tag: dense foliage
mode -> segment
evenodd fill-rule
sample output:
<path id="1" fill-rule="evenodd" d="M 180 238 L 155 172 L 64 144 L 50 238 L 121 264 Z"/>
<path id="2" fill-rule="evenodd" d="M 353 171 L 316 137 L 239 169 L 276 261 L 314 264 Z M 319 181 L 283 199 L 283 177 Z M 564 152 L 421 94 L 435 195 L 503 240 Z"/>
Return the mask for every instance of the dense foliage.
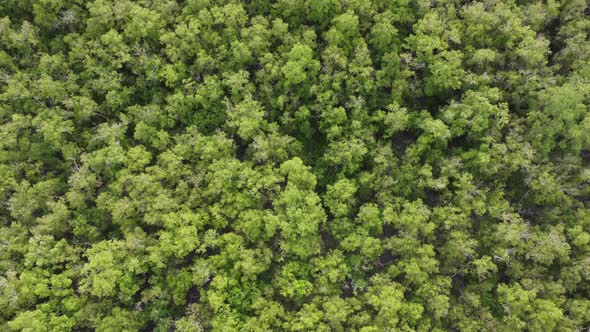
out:
<path id="1" fill-rule="evenodd" d="M 590 323 L 590 10 L 586 0 L 438 0 L 250 0 L 1 0 L 0 9 L 0 331 L 444 331 L 588 331 Z"/>

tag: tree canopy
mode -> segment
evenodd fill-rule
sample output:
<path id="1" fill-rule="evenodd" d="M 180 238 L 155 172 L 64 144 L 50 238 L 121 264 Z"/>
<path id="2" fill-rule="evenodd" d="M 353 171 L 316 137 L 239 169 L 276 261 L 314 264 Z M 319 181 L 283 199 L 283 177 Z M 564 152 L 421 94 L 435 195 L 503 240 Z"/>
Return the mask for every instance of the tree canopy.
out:
<path id="1" fill-rule="evenodd" d="M 0 5 L 0 331 L 361 331 L 587 331 L 590 327 L 590 6 L 586 0 L 420 1 L 396 0 L 159 0 L 1 0 Z"/>

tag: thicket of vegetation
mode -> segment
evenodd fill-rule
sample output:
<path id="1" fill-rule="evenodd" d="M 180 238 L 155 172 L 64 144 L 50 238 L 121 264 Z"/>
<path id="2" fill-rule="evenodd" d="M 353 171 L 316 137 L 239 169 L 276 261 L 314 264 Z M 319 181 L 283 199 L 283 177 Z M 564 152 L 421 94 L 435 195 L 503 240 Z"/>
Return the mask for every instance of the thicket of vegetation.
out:
<path id="1" fill-rule="evenodd" d="M 590 327 L 590 10 L 585 0 L 501 1 L 411 0 L 178 0 L 1 0 L 0 11 L 0 330 L 5 331 L 442 331 L 587 331 Z"/>

